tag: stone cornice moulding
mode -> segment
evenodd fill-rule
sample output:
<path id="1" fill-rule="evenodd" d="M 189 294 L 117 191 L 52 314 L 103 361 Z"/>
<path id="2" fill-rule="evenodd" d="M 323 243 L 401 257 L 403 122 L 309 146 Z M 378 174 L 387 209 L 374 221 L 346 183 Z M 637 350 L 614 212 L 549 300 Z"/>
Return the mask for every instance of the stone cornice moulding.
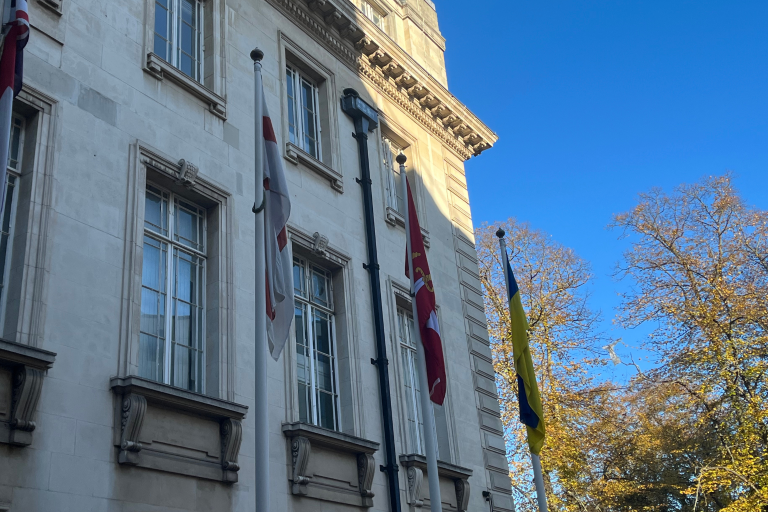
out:
<path id="1" fill-rule="evenodd" d="M 340 0 L 268 0 L 268 2 L 305 29 L 352 69 L 363 76 L 386 96 L 437 136 L 449 148 L 464 160 L 479 154 L 493 145 L 499 138 L 417 62 L 394 41 L 371 22 Z"/>

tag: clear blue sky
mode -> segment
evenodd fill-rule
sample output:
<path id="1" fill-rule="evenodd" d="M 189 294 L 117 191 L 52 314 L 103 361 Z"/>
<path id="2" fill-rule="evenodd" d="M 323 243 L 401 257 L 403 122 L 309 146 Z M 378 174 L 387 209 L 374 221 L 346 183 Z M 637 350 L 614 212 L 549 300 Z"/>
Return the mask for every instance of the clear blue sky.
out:
<path id="1" fill-rule="evenodd" d="M 500 136 L 496 146 L 466 164 L 474 221 L 476 225 L 513 216 L 549 233 L 592 263 L 597 278 L 593 290 L 594 306 L 603 311 L 609 329 L 620 286 L 609 276 L 627 243 L 616 239 L 618 234 L 605 229 L 613 214 L 631 209 L 639 192 L 658 186 L 668 190 L 681 183 L 731 170 L 737 174 L 736 184 L 748 203 L 768 210 L 768 1 L 708 1 L 472 0 L 470 8 L 465 0 L 435 0 L 442 32 L 447 40 L 446 60 L 450 90 Z M 612 330 L 612 334 L 635 344 L 640 334 Z"/>

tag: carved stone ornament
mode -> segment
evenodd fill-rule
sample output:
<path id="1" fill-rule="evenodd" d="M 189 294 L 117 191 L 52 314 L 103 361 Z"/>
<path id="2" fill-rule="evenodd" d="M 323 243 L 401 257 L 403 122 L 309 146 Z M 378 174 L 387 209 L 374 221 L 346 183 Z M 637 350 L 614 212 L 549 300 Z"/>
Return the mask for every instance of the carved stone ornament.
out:
<path id="1" fill-rule="evenodd" d="M 325 256 L 327 252 L 327 248 L 329 243 L 329 238 L 323 235 L 318 232 L 313 233 L 313 252 L 321 256 Z"/>
<path id="2" fill-rule="evenodd" d="M 307 494 L 306 486 L 309 482 L 309 477 L 306 476 L 306 470 L 311 452 L 311 444 L 308 438 L 298 436 L 292 439 L 291 447 L 292 459 L 292 494 L 305 495 Z"/>
<path id="3" fill-rule="evenodd" d="M 371 488 L 375 472 L 375 459 L 372 454 L 361 453 L 357 455 L 359 491 L 364 501 L 364 506 L 373 507 L 372 499 L 374 495 Z"/>
<path id="4" fill-rule="evenodd" d="M 198 167 L 188 162 L 184 159 L 180 159 L 178 163 L 179 167 L 177 178 L 178 182 L 188 187 L 193 186 L 198 175 L 199 171 Z"/>
<path id="5" fill-rule="evenodd" d="M 120 450 L 118 457 L 118 462 L 122 464 L 137 465 L 137 457 L 142 448 L 139 438 L 140 433 L 147 407 L 146 398 L 139 395 L 131 394 L 123 397 L 121 419 L 121 427 Z"/>
<path id="6" fill-rule="evenodd" d="M 407 468 L 408 493 L 409 499 L 409 504 L 416 507 L 423 507 L 423 500 L 419 499 L 420 497 L 423 480 L 423 473 L 421 469 L 412 466 Z"/>
<path id="7" fill-rule="evenodd" d="M 468 508 L 470 489 L 469 483 L 467 479 L 458 479 L 454 481 L 455 485 L 456 496 L 457 502 L 457 508 L 459 512 L 465 512 Z"/>
<path id="8" fill-rule="evenodd" d="M 41 393 L 44 374 L 42 370 L 24 366 L 15 368 L 13 375 L 12 400 L 10 428 L 11 428 L 9 442 L 14 445 L 25 446 L 30 445 L 32 441 L 32 433 L 36 427 L 34 415 Z"/>
<path id="9" fill-rule="evenodd" d="M 221 422 L 220 430 L 221 438 L 221 453 L 222 467 L 224 471 L 224 481 L 237 482 L 237 473 L 240 468 L 237 461 L 242 439 L 242 426 L 241 421 L 234 419 L 226 419 Z"/>

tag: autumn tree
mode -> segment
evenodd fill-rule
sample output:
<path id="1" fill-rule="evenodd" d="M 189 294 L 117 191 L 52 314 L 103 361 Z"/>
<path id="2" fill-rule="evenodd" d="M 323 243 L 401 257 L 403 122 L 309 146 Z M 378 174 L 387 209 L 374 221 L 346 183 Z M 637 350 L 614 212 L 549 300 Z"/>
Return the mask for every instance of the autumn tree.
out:
<path id="1" fill-rule="evenodd" d="M 621 230 L 631 243 L 617 274 L 632 283 L 632 290 L 624 295 L 619 319 L 627 328 L 646 323 L 657 325 L 646 346 L 657 355 L 658 367 L 644 376 L 650 382 L 663 382 L 675 386 L 689 411 L 695 411 L 693 427 L 713 445 L 711 452 L 700 460 L 693 459 L 695 475 L 685 492 L 693 498 L 693 510 L 717 510 L 740 512 L 768 510 L 768 392 L 766 371 L 768 367 L 768 213 L 747 206 L 733 187 L 731 175 L 705 179 L 699 184 L 679 186 L 671 196 L 658 189 L 641 195 L 638 204 L 631 211 L 615 216 L 612 226 Z"/>

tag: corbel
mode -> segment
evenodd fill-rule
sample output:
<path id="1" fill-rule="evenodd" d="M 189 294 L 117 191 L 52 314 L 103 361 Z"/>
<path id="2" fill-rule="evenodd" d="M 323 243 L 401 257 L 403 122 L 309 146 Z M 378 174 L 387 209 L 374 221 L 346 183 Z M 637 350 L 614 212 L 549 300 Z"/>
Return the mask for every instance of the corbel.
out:
<path id="1" fill-rule="evenodd" d="M 473 154 L 476 156 L 480 154 L 483 151 L 491 147 L 491 145 L 486 141 L 482 141 L 476 145 L 472 147 Z"/>
<path id="2" fill-rule="evenodd" d="M 355 43 L 355 48 L 360 51 L 365 55 L 369 55 L 373 53 L 379 49 L 379 45 L 369 37 L 364 36 Z"/>
<path id="3" fill-rule="evenodd" d="M 130 394 L 123 397 L 121 412 L 121 426 L 120 449 L 118 458 L 118 462 L 122 464 L 135 465 L 138 463 L 138 455 L 142 448 L 139 438 L 147 406 L 146 398 L 140 395 L 134 394 Z"/>
<path id="4" fill-rule="evenodd" d="M 324 16 L 324 20 L 326 24 L 332 27 L 337 27 L 342 17 L 341 13 L 334 9 L 331 12 Z"/>
<path id="5" fill-rule="evenodd" d="M 408 491 L 409 499 L 409 504 L 415 507 L 423 507 L 423 500 L 420 499 L 422 483 L 423 483 L 423 474 L 422 470 L 411 465 L 407 470 Z"/>
<path id="6" fill-rule="evenodd" d="M 363 34 L 362 29 L 354 23 L 350 21 L 348 25 L 340 30 L 340 35 L 345 38 L 353 40 L 353 42 L 359 41 Z"/>
<path id="7" fill-rule="evenodd" d="M 396 78 L 402 74 L 404 70 L 400 64 L 397 61 L 393 60 L 381 69 L 384 75 L 389 77 Z"/>
<path id="8" fill-rule="evenodd" d="M 466 512 L 468 508 L 470 491 L 470 487 L 468 479 L 457 479 L 454 481 L 455 485 L 456 499 L 458 512 Z"/>
<path id="9" fill-rule="evenodd" d="M 32 442 L 32 433 L 36 427 L 34 416 L 41 393 L 44 374 L 43 370 L 20 365 L 14 370 L 13 378 L 9 444 L 20 446 L 29 446 Z"/>
<path id="10" fill-rule="evenodd" d="M 363 499 L 363 506 L 368 507 L 372 507 L 374 494 L 371 489 L 375 471 L 375 460 L 372 454 L 360 453 L 357 456 L 359 489 L 361 496 Z"/>
<path id="11" fill-rule="evenodd" d="M 406 91 L 408 95 L 417 99 L 420 99 L 428 94 L 429 94 L 429 90 L 422 85 L 417 83 L 410 88 Z"/>
<path id="12" fill-rule="evenodd" d="M 292 494 L 301 495 L 307 495 L 307 485 L 309 482 L 309 477 L 305 475 L 311 452 L 311 442 L 305 437 L 298 436 L 293 438 L 291 443 L 292 461 Z"/>
<path id="13" fill-rule="evenodd" d="M 395 81 L 397 85 L 406 89 L 411 87 L 418 82 L 417 79 L 407 72 L 403 72 Z"/>
<path id="14" fill-rule="evenodd" d="M 442 103 L 438 103 L 437 105 L 433 107 L 430 111 L 431 115 L 441 120 L 451 114 L 450 109 L 446 105 Z"/>
<path id="15" fill-rule="evenodd" d="M 323 9 L 327 4 L 327 0 L 309 0 L 308 5 L 311 10 L 322 14 L 323 10 Z"/>
<path id="16" fill-rule="evenodd" d="M 462 137 L 466 135 L 471 132 L 471 128 L 466 124 L 462 122 L 452 128 L 454 134 L 458 136 Z"/>
<path id="17" fill-rule="evenodd" d="M 443 125 L 447 128 L 461 124 L 461 119 L 457 116 L 454 114 L 450 114 L 442 120 Z"/>
<path id="18" fill-rule="evenodd" d="M 469 146 L 474 146 L 479 143 L 482 139 L 480 135 L 473 131 L 467 135 L 462 139 L 463 143 Z"/>
<path id="19" fill-rule="evenodd" d="M 192 187 L 195 183 L 195 181 L 198 175 L 199 171 L 198 167 L 190 163 L 184 159 L 178 161 L 179 169 L 177 175 L 177 182 L 187 187 Z"/>
<path id="20" fill-rule="evenodd" d="M 223 472 L 223 481 L 234 483 L 238 481 L 238 477 L 237 473 L 240 468 L 237 461 L 242 439 L 242 425 L 240 420 L 232 419 L 227 418 L 220 423 L 221 447 L 221 461 Z"/>
<path id="21" fill-rule="evenodd" d="M 377 66 L 382 67 L 386 66 L 390 62 L 392 61 L 392 57 L 384 51 L 379 49 L 369 56 L 369 62 Z"/>
<path id="22" fill-rule="evenodd" d="M 419 100 L 419 103 L 424 107 L 428 109 L 439 103 L 439 101 L 433 94 L 429 93 Z"/>
<path id="23" fill-rule="evenodd" d="M 322 256 L 326 256 L 329 241 L 328 237 L 316 231 L 313 235 L 312 249 L 315 254 Z"/>

